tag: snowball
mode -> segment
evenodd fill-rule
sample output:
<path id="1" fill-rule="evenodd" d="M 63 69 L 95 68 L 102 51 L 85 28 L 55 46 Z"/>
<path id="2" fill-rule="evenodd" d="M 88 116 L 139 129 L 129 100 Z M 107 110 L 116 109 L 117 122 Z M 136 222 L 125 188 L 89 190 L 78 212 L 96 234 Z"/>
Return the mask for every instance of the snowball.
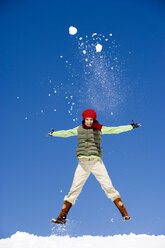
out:
<path id="1" fill-rule="evenodd" d="M 112 33 L 108 34 L 111 36 L 112 36 Z"/>
<path id="2" fill-rule="evenodd" d="M 86 50 L 83 50 L 83 53 L 86 54 Z"/>
<path id="3" fill-rule="evenodd" d="M 70 26 L 69 29 L 69 34 L 71 35 L 75 35 L 77 32 L 77 28 L 76 28 L 72 26 Z"/>
<path id="4" fill-rule="evenodd" d="M 102 45 L 101 44 L 97 44 L 96 47 L 96 52 L 101 52 L 102 48 Z"/>

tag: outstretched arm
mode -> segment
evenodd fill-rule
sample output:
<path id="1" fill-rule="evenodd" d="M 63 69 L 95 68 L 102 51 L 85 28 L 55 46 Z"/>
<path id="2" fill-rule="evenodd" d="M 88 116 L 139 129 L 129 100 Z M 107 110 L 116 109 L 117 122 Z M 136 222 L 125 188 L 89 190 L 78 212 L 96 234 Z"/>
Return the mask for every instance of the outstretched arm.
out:
<path id="1" fill-rule="evenodd" d="M 129 131 L 133 129 L 132 125 L 124 125 L 126 126 L 111 127 L 109 127 L 103 126 L 101 130 L 102 134 L 117 134 L 123 132 Z"/>
<path id="2" fill-rule="evenodd" d="M 78 127 L 75 127 L 75 128 L 67 130 L 54 131 L 53 129 L 50 133 L 49 132 L 47 136 L 62 137 L 68 137 L 77 135 L 77 131 Z"/>
<path id="3" fill-rule="evenodd" d="M 133 129 L 133 128 L 137 128 L 142 126 L 141 125 L 137 123 L 134 123 L 133 119 L 131 125 L 127 125 L 115 127 L 109 127 L 103 126 L 101 130 L 102 134 L 110 134 L 114 133 L 112 134 L 117 134 L 123 132 L 129 131 Z"/>

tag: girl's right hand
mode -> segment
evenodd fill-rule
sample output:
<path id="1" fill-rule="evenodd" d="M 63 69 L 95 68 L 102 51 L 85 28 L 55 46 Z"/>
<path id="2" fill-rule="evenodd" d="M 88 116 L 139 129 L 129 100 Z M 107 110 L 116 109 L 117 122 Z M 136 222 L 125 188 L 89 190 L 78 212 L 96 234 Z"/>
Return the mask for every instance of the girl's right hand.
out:
<path id="1" fill-rule="evenodd" d="M 54 129 L 51 129 L 51 133 L 50 131 L 46 136 L 52 136 L 52 134 L 54 131 Z"/>

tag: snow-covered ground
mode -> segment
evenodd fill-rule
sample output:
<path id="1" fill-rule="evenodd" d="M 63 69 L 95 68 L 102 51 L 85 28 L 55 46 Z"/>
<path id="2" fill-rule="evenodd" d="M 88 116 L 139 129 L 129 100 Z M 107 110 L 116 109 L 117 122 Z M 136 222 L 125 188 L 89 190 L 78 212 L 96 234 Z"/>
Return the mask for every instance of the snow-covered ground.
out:
<path id="1" fill-rule="evenodd" d="M 59 236 L 53 235 L 46 237 L 37 236 L 23 232 L 17 232 L 9 238 L 3 239 L 0 240 L 0 248 L 57 248 L 81 248 L 85 247 L 92 248 L 110 248 L 108 247 L 115 248 L 144 248 L 142 247 L 149 248 L 165 248 L 165 235 L 158 235 L 160 236 L 142 234 L 138 235 L 132 233 L 128 235 L 118 235 L 102 237 L 103 236 L 83 236 L 79 237 Z"/>

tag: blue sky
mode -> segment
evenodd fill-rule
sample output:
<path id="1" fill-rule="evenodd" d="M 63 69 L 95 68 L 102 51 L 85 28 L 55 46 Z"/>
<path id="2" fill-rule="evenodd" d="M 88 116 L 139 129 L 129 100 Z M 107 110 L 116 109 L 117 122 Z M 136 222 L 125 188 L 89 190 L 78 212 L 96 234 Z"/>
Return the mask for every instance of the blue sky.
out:
<path id="1" fill-rule="evenodd" d="M 61 234 L 78 235 L 109 235 L 127 233 L 165 234 L 164 213 L 164 146 L 164 97 L 165 33 L 164 29 L 165 19 L 165 4 L 161 1 L 84 1 L 80 2 L 74 1 L 42 1 L 2 1 L 0 11 L 1 27 L 0 47 L 1 113 L 1 152 L 2 150 L 0 173 L 1 198 L 0 211 L 0 237 L 7 237 L 17 231 L 23 231 L 39 235 Z M 77 142 L 77 137 L 63 138 L 49 138 L 45 136 L 52 128 L 56 130 L 72 128 L 81 124 L 81 112 L 88 107 L 96 110 L 99 122 L 106 126 L 130 125 L 132 119 L 141 123 L 143 127 L 133 131 L 117 135 L 106 135 L 102 136 L 103 160 L 114 185 L 119 192 L 132 218 L 131 222 L 123 223 L 117 210 L 113 204 L 105 195 L 96 179 L 91 175 L 84 187 L 75 205 L 69 213 L 69 223 L 64 230 L 56 228 L 50 223 L 50 219 L 57 217 L 63 203 L 63 198 L 69 191 L 77 164 L 75 153 Z M 93 70 L 89 75 L 84 72 L 89 72 L 82 49 L 80 37 L 88 43 L 87 51 L 89 60 L 93 58 Z M 92 42 L 98 43 L 91 38 L 94 33 L 102 39 L 98 42 L 104 46 L 101 53 L 97 54 L 91 46 Z M 79 30 L 75 36 L 71 36 L 68 31 L 70 26 L 74 26 Z M 96 75 L 99 69 L 102 76 Z M 116 68 L 111 72 L 110 67 Z M 73 109 L 69 108 L 74 102 Z M 104 41 L 107 36 L 109 41 Z"/>

